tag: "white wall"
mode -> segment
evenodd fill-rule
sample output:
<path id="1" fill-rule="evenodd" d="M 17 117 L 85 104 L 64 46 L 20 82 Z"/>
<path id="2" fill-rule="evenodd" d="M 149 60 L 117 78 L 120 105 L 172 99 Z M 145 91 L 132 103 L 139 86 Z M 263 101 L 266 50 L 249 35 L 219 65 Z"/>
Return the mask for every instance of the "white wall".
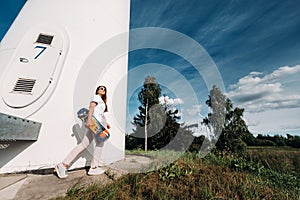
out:
<path id="1" fill-rule="evenodd" d="M 130 0 L 113 0 L 107 1 L 99 0 L 28 0 L 0 44 L 0 83 L 4 78 L 16 54 L 19 44 L 27 32 L 38 25 L 57 26 L 61 27 L 66 37 L 61 73 L 57 74 L 57 78 L 45 95 L 29 106 L 17 109 L 7 106 L 0 98 L 0 112 L 25 118 L 42 123 L 42 127 L 37 142 L 22 141 L 12 142 L 8 148 L 0 150 L 0 173 L 19 171 L 52 167 L 63 159 L 80 140 L 84 133 L 81 122 L 76 116 L 77 110 L 81 107 L 88 107 L 90 98 L 98 84 L 105 84 L 108 89 L 108 103 L 109 109 L 108 118 L 111 125 L 111 138 L 105 143 L 101 161 L 106 164 L 120 160 L 124 158 L 125 140 L 126 99 L 127 81 L 126 77 L 127 69 L 127 58 Z M 71 168 L 82 167 L 89 164 L 93 148 L 89 148 L 78 158 Z"/>

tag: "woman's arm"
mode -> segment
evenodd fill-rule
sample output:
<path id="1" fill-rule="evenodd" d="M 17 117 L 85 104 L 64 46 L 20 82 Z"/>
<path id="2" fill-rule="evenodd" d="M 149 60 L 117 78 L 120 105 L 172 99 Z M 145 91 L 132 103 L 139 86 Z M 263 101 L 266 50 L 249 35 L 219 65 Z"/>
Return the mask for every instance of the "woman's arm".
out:
<path id="1" fill-rule="evenodd" d="M 86 127 L 89 127 L 92 123 L 92 116 L 94 112 L 94 110 L 97 104 L 95 103 L 97 102 L 91 102 L 89 108 L 88 119 L 86 123 L 85 124 Z"/>

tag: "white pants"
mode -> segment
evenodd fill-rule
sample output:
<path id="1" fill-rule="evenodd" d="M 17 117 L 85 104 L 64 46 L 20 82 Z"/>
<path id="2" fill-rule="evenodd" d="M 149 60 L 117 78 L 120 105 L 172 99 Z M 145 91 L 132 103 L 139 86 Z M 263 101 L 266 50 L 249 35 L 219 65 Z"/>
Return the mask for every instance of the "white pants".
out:
<path id="1" fill-rule="evenodd" d="M 102 148 L 104 144 L 105 143 L 98 141 L 100 140 L 95 139 L 94 134 L 90 131 L 88 130 L 85 135 L 83 139 L 70 153 L 63 161 L 64 164 L 70 165 L 70 164 L 78 155 L 80 153 L 90 145 L 94 139 L 96 144 L 94 149 L 93 156 L 91 163 L 91 167 L 94 168 L 94 167 L 98 167 L 99 163 L 99 160 L 102 152 Z"/>

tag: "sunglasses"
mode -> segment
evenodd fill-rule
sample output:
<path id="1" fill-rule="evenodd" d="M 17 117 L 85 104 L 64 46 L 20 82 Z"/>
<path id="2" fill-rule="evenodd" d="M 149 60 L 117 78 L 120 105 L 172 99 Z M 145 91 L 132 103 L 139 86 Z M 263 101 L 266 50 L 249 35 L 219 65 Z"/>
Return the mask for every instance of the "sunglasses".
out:
<path id="1" fill-rule="evenodd" d="M 100 87 L 99 90 L 106 91 L 106 88 L 104 87 Z"/>

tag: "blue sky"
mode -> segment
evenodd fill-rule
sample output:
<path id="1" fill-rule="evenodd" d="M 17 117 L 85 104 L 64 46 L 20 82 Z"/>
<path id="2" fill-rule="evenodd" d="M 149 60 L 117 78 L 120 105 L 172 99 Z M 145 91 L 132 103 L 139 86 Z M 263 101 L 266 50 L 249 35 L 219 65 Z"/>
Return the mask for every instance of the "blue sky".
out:
<path id="1" fill-rule="evenodd" d="M 205 81 L 207 74 L 199 74 L 197 67 L 190 62 L 191 56 L 203 63 L 213 61 L 215 65 L 208 65 L 216 68 L 224 84 L 224 92 L 233 102 L 234 106 L 245 108 L 244 116 L 250 130 L 255 133 L 279 132 L 284 134 L 286 130 L 300 130 L 300 88 L 299 84 L 300 70 L 300 1 L 296 0 L 288 1 L 275 0 L 271 1 L 258 0 L 254 1 L 236 0 L 191 0 L 187 1 L 177 0 L 131 0 L 130 29 L 152 27 L 175 31 L 199 44 L 204 49 L 200 53 L 180 40 L 175 40 L 168 43 L 173 52 L 165 49 L 149 48 L 143 48 L 130 52 L 128 67 L 129 72 L 128 85 L 128 129 L 130 129 L 130 123 L 138 108 L 137 95 L 145 77 L 149 75 L 155 76 L 163 89 L 162 93 L 167 95 L 167 100 L 169 104 L 179 108 L 182 115 L 182 122 L 193 123 L 199 121 L 199 114 L 206 115 L 208 111 L 205 101 L 208 97 L 209 88 Z M 0 39 L 2 38 L 25 1 L 7 0 L 0 3 Z M 130 46 L 134 46 L 138 42 L 150 40 L 148 36 L 137 38 L 130 34 Z M 163 33 L 152 36 L 156 38 L 155 42 L 163 44 L 167 40 Z M 183 51 L 189 58 L 180 56 L 179 51 Z M 211 69 L 207 65 L 205 69 Z"/>
<path id="2" fill-rule="evenodd" d="M 177 0 L 149 1 L 131 0 L 131 15 L 130 28 L 151 27 L 160 27 L 175 30 L 197 41 L 207 52 L 215 63 L 222 77 L 226 94 L 233 102 L 234 106 L 245 108 L 244 116 L 250 130 L 256 133 L 283 132 L 287 130 L 300 128 L 300 89 L 299 85 L 300 69 L 300 13 L 298 9 L 300 5 L 300 1 L 251 1 L 195 0 L 183 1 Z M 155 49 L 143 49 L 129 53 L 129 71 L 140 68 L 139 72 L 129 73 L 129 87 L 136 87 L 138 81 L 147 75 L 156 75 L 159 82 L 169 82 L 169 85 L 177 85 L 177 89 L 170 94 L 165 89 L 164 93 L 175 99 L 182 98 L 183 102 L 180 106 L 185 123 L 195 122 L 199 118 L 196 112 L 191 112 L 198 110 L 202 115 L 206 115 L 208 110 L 205 104 L 209 89 L 205 84 L 202 77 L 198 75 L 193 67 L 183 58 L 173 53 Z M 176 70 L 188 80 L 197 96 L 199 105 L 195 105 L 186 99 L 191 93 L 189 92 L 184 93 L 186 86 L 177 81 L 176 77 L 164 72 L 159 73 L 154 64 L 162 64 Z M 134 94 L 128 108 L 132 114 L 138 104 L 134 100 Z M 131 38 L 130 44 L 135 44 L 135 38 Z M 179 94 L 178 90 L 184 91 Z M 177 41 L 173 41 L 175 46 Z M 193 53 L 191 48 L 189 53 Z"/>
<path id="3" fill-rule="evenodd" d="M 9 28 L 11 24 L 16 17 L 20 10 L 23 6 L 26 1 L 24 0 L 3 0 L 5 1 L 1 1 L 0 12 L 0 42 Z"/>

